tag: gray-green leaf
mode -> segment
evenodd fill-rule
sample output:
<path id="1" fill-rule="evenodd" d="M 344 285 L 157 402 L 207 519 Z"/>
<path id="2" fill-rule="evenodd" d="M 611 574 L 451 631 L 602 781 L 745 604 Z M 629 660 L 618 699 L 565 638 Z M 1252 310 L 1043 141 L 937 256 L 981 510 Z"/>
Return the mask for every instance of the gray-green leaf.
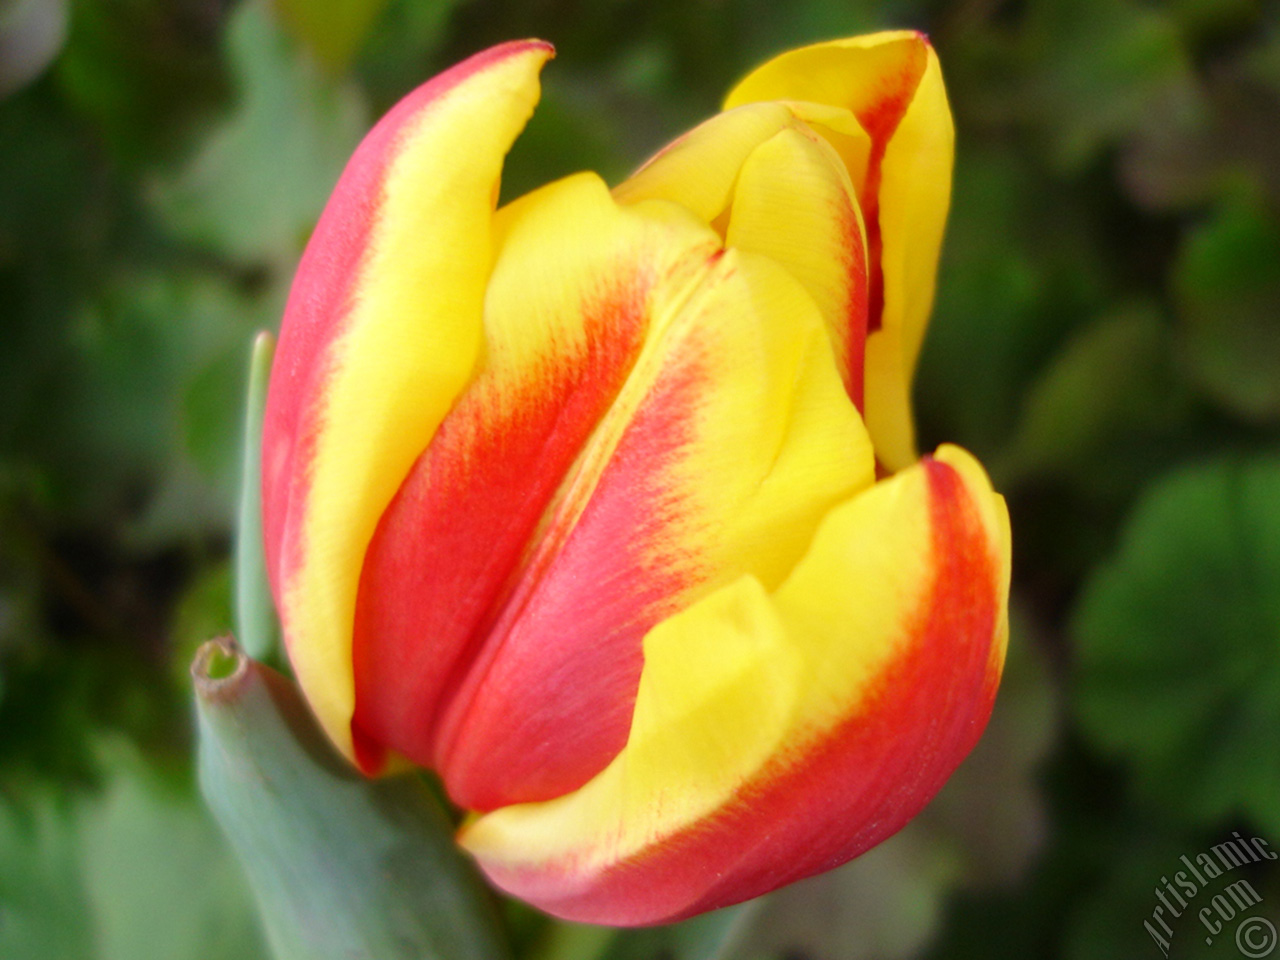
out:
<path id="1" fill-rule="evenodd" d="M 453 843 L 451 825 L 426 784 L 414 775 L 367 781 L 340 761 L 316 726 L 294 686 L 277 673 L 249 659 L 228 640 L 216 640 L 202 647 L 194 666 L 200 735 L 199 764 L 201 786 L 207 801 L 238 854 L 254 890 L 276 960 L 499 960 L 507 954 L 492 903 L 477 875 Z"/>

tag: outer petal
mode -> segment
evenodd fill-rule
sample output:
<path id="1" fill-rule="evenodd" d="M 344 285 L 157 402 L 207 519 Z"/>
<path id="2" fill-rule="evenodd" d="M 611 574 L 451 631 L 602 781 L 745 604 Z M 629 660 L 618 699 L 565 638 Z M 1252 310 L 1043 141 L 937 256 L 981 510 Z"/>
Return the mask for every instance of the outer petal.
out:
<path id="1" fill-rule="evenodd" d="M 932 303 L 937 262 L 949 201 L 954 134 L 936 54 L 921 33 L 891 32 L 814 45 L 787 53 L 760 67 L 740 83 L 726 99 L 726 110 L 759 101 L 804 100 L 850 108 L 873 143 L 866 174 L 860 186 L 872 268 L 866 383 L 868 424 L 880 458 L 897 470 L 914 460 L 914 443 L 909 404 L 909 385 Z"/>
<path id="2" fill-rule="evenodd" d="M 801 286 L 786 271 L 764 258 L 729 250 L 665 320 L 658 321 L 620 394 L 572 471 L 476 664 L 461 685 L 443 721 L 439 768 L 454 799 L 475 810 L 553 797 L 578 787 L 606 766 L 626 743 L 642 664 L 642 638 L 651 625 L 746 573 L 772 588 L 790 572 L 828 509 L 874 481 L 873 454 L 861 420 L 843 392 L 819 312 Z"/>
<path id="3" fill-rule="evenodd" d="M 976 741 L 987 719 L 1001 670 L 1005 646 L 1009 548 L 1006 513 L 975 460 L 954 447 L 940 452 L 831 511 L 804 559 L 771 596 L 752 578 L 744 577 L 657 626 L 644 639 L 645 664 L 629 742 L 612 764 L 582 789 L 550 802 L 509 807 L 480 817 L 463 830 L 462 841 L 497 885 L 556 915 L 617 925 L 664 922 L 742 900 L 839 864 L 893 834 L 927 802 Z"/>
<path id="4" fill-rule="evenodd" d="M 264 432 L 264 520 L 269 570 L 297 677 L 327 733 L 346 754 L 353 753 L 349 725 L 354 703 L 351 655 L 352 622 L 362 558 L 376 524 L 417 454 L 426 446 L 451 403 L 470 377 L 480 344 L 482 298 L 490 263 L 490 219 L 503 156 L 531 113 L 538 96 L 538 71 L 552 52 L 550 45 L 529 41 L 492 48 L 440 75 L 407 97 L 374 128 L 348 164 L 304 254 L 288 304 L 270 386 Z"/>
<path id="5" fill-rule="evenodd" d="M 378 766 L 380 750 L 388 747 L 427 767 L 440 764 L 437 723 L 472 666 L 524 567 L 531 543 L 565 477 L 628 378 L 650 330 L 710 268 L 722 248 L 715 233 L 673 204 L 639 211 L 618 207 L 596 175 L 583 174 L 547 186 L 499 211 L 496 221 L 498 253 L 486 297 L 482 366 L 415 463 L 380 522 L 364 561 L 357 612 L 354 651 L 357 694 L 355 725 L 366 769 Z"/>

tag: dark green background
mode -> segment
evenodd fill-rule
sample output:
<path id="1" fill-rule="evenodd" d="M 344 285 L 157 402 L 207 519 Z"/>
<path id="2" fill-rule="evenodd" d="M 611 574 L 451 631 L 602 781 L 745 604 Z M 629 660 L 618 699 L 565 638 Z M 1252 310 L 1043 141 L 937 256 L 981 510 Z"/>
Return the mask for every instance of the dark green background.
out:
<path id="1" fill-rule="evenodd" d="M 915 391 L 924 446 L 951 440 L 975 451 L 1009 499 L 1016 545 L 1010 665 L 989 735 L 932 807 L 900 836 L 850 867 L 767 900 L 732 956 L 746 958 L 1137 958 L 1161 954 L 1144 929 L 1160 878 L 1235 830 L 1280 844 L 1280 12 L 1250 0 L 795 0 L 418 0 L 264 3 L 211 0 L 0 1 L 0 38 L 18 36 L 24 18 L 70 16 L 65 43 L 48 46 L 49 67 L 27 83 L 0 60 L 0 286 L 0 955 L 8 960 L 252 960 L 263 952 L 239 871 L 193 793 L 188 663 L 197 643 L 230 626 L 228 555 L 240 406 L 250 333 L 276 323 L 297 255 L 345 159 L 371 120 L 424 78 L 480 48 L 508 38 L 537 35 L 557 44 L 540 108 L 508 164 L 506 195 L 587 166 L 615 181 L 656 146 L 712 112 L 734 79 L 767 56 L 803 42 L 895 26 L 925 28 L 940 53 L 959 134 L 954 199 L 937 304 Z M 1172 956 L 1239 956 L 1229 928 L 1210 945 L 1194 915 L 1175 924 Z M 1264 899 L 1252 912 L 1280 923 L 1280 863 L 1246 873 Z M 695 956 L 652 935 L 615 941 L 610 957 Z M 512 934 L 531 957 L 546 929 L 516 910 Z"/>

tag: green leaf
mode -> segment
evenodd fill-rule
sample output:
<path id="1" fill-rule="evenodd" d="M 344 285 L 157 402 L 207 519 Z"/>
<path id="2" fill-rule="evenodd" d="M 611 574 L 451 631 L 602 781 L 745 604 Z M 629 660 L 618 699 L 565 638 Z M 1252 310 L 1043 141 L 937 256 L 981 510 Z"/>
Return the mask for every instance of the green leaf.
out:
<path id="1" fill-rule="evenodd" d="M 132 537 L 139 542 L 228 528 L 236 491 L 236 420 L 240 412 L 241 364 L 228 364 L 267 317 L 277 315 L 275 287 L 250 298 L 219 278 L 187 269 L 124 269 L 69 319 L 67 332 L 55 343 L 51 362 L 24 394 L 26 446 L 47 473 L 59 507 L 98 521 L 106 514 L 138 517 Z"/>
<path id="2" fill-rule="evenodd" d="M 53 956 L 65 960 L 88 960 L 92 955 L 92 933 L 89 922 L 88 901 L 76 863 L 76 834 L 64 810 L 59 809 L 50 797 L 43 797 L 34 810 L 19 811 L 16 806 L 0 805 L 0 955 L 9 960 L 47 960 Z"/>
<path id="3" fill-rule="evenodd" d="M 1164 479 L 1137 504 L 1117 556 L 1098 571 L 1084 592 L 1072 626 L 1078 655 L 1075 706 L 1083 730 L 1098 747 L 1129 762 L 1137 795 L 1154 810 L 1189 823 L 1210 823 L 1230 815 L 1246 815 L 1272 834 L 1280 834 L 1280 756 L 1275 749 L 1275 735 L 1280 726 L 1280 459 L 1271 457 L 1192 467 Z"/>
<path id="4" fill-rule="evenodd" d="M 1138 441 L 1173 434 L 1189 414 L 1189 397 L 1180 386 L 1173 367 L 1169 332 L 1154 308 L 1140 304 L 1121 308 L 1075 334 L 1043 371 L 1026 395 L 1018 425 L 1002 458 L 990 466 L 1000 485 L 1015 485 L 1030 476 L 1064 474 L 1095 487 L 1102 482 L 1115 483 L 1120 472 L 1114 463 L 1120 455 L 1138 447 Z M 1136 468 L 1144 474 L 1150 470 L 1146 460 Z"/>
<path id="5" fill-rule="evenodd" d="M 242 3 L 234 14 L 227 35 L 229 64 L 239 92 L 238 107 L 226 121 L 210 133 L 206 141 L 175 179 L 158 184 L 152 195 L 159 212 L 180 235 L 245 265 L 269 262 L 291 269 L 341 172 L 367 126 L 365 105 L 354 87 L 327 79 L 297 49 L 258 0 Z"/>
<path id="6" fill-rule="evenodd" d="M 182 423 L 184 446 L 199 472 L 221 491 L 235 485 L 239 478 L 226 476 L 235 466 L 229 452 L 238 449 L 240 438 L 235 418 L 228 414 L 242 404 L 244 389 L 242 347 L 228 350 L 212 360 L 189 379 L 182 400 Z"/>
<path id="7" fill-rule="evenodd" d="M 158 160 L 169 159 L 186 143 L 191 131 L 226 94 L 225 76 L 217 57 L 217 44 L 221 34 L 221 15 L 215 8 L 196 15 L 194 8 L 168 0 L 133 0 L 105 3 L 71 2 L 71 24 L 65 46 L 53 69 L 60 96 L 84 125 L 93 128 L 117 165 L 138 169 L 152 167 Z"/>
<path id="8" fill-rule="evenodd" d="M 85 809 L 80 821 L 82 871 L 95 921 L 98 960 L 248 960 L 265 956 L 246 885 L 221 842 L 216 828 L 189 789 L 162 779 L 138 760 L 131 750 L 121 749 L 112 764 L 118 771 L 105 794 Z"/>
<path id="9" fill-rule="evenodd" d="M 1057 162 L 1067 169 L 1080 169 L 1103 148 L 1142 129 L 1154 112 L 1167 123 L 1172 116 L 1190 123 L 1202 108 L 1194 81 L 1190 59 L 1171 15 L 1158 7 L 1129 0 L 1041 0 L 1030 7 L 1025 77 L 1029 77 L 1024 108 L 1030 120 L 1043 124 Z"/>
<path id="10" fill-rule="evenodd" d="M 206 643 L 194 663 L 200 735 L 199 766 L 202 792 L 242 862 L 253 888 L 276 960 L 499 960 L 507 954 L 493 905 L 473 868 L 454 845 L 451 825 L 425 782 L 413 775 L 367 781 L 337 757 L 316 726 L 296 687 L 275 672 L 248 659 L 229 640 Z"/>
<path id="11" fill-rule="evenodd" d="M 978 149 L 959 154 L 951 216 L 940 271 L 936 309 L 922 350 L 916 388 L 923 437 L 961 443 L 985 459 L 998 449 L 1014 426 L 1023 393 L 1081 317 L 1097 315 L 1101 301 L 1103 270 L 1075 198 L 1062 189 L 1049 189 L 1032 166 L 1008 152 Z"/>
<path id="12" fill-rule="evenodd" d="M 389 104 L 429 78 L 433 70 L 426 65 L 436 61 L 437 52 L 449 38 L 449 25 L 454 14 L 468 0 L 433 0 L 429 4 L 417 0 L 390 0 L 374 22 L 360 52 L 356 67 L 362 85 L 375 103 Z"/>
<path id="13" fill-rule="evenodd" d="M 1275 918 L 1269 908 L 1280 891 L 1280 871 L 1264 860 L 1260 870 L 1230 871 L 1218 878 L 1202 877 L 1202 886 L 1180 861 L 1182 855 L 1193 861 L 1199 853 L 1209 851 L 1212 845 L 1232 839 L 1229 830 L 1199 834 L 1154 834 L 1140 827 L 1124 837 L 1117 837 L 1107 851 L 1104 876 L 1090 888 L 1073 914 L 1063 945 L 1063 960 L 1095 960 L 1100 957 L 1161 957 L 1162 947 L 1152 932 L 1168 943 L 1168 956 L 1177 960 L 1222 960 L 1247 956 L 1236 944 L 1236 931 L 1243 917 L 1224 923 L 1211 906 L 1214 896 L 1221 896 L 1229 909 L 1234 909 L 1230 886 L 1244 879 L 1261 898 L 1261 906 L 1253 911 L 1239 911 Z M 1184 897 L 1185 909 L 1165 890 L 1165 879 Z M 1179 870 L 1183 872 L 1182 880 L 1196 888 L 1194 893 L 1173 881 Z M 1178 913 L 1177 917 L 1157 899 L 1156 890 Z M 1199 912 L 1207 909 L 1208 927 Z M 1247 896 L 1244 889 L 1237 888 L 1236 896 Z"/>
<path id="14" fill-rule="evenodd" d="M 102 792 L 71 802 L 44 792 L 28 793 L 22 806 L 0 807 L 0 956 L 12 960 L 256 960 L 265 955 L 248 892 L 215 827 L 187 784 L 162 777 L 122 741 L 112 741 L 98 751 L 106 775 Z"/>
<path id="15" fill-rule="evenodd" d="M 1280 419 L 1280 268 L 1280 220 L 1253 191 L 1245 191 L 1223 203 L 1211 219 L 1197 228 L 1184 243 L 1174 268 L 1174 288 L 1182 324 L 1182 356 L 1196 380 L 1211 397 L 1230 410 L 1248 419 Z"/>
<path id="16" fill-rule="evenodd" d="M 235 546 L 236 627 L 239 641 L 253 659 L 267 659 L 275 649 L 277 622 L 269 588 L 262 528 L 261 444 L 268 383 L 276 339 L 269 333 L 258 333 L 253 344 L 245 406 L 240 497 Z"/>

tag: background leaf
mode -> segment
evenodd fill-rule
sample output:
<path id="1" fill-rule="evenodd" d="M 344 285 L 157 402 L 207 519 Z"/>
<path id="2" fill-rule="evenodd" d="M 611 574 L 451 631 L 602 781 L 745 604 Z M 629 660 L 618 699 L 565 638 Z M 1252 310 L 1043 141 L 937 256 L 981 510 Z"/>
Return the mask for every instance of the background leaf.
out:
<path id="1" fill-rule="evenodd" d="M 1086 590 L 1074 626 L 1079 659 L 1075 703 L 1084 732 L 1103 749 L 1130 762 L 1136 791 L 1154 809 L 1202 825 L 1227 816 L 1244 815 L 1270 834 L 1280 835 L 1280 756 L 1274 748 L 1276 730 L 1280 729 L 1280 459 L 1274 457 L 1195 466 L 1165 479 L 1142 498 L 1125 533 L 1118 555 L 1097 573 Z M 1180 803 L 1172 808 L 1161 798 L 1176 793 Z"/>
<path id="2" fill-rule="evenodd" d="M 1280 267 L 1280 220 L 1266 201 L 1255 190 L 1228 197 L 1208 220 L 1191 233 L 1175 266 L 1174 288 L 1182 321 L 1182 354 L 1194 377 L 1212 397 L 1248 418 L 1280 418 Z"/>
<path id="3" fill-rule="evenodd" d="M 217 831 L 186 782 L 162 775 L 141 760 L 134 749 L 116 740 L 99 748 L 106 777 L 99 795 L 70 804 L 46 792 L 27 807 L 0 810 L 0 953 L 15 960 L 251 960 L 266 958 L 249 895 Z"/>
<path id="4" fill-rule="evenodd" d="M 294 45 L 264 7 L 264 0 L 250 0 L 239 6 L 228 26 L 226 44 L 237 100 L 233 114 L 209 136 L 176 177 L 158 181 L 153 194 L 160 214 L 179 235 L 238 263 L 249 264 L 265 260 L 290 264 L 296 258 L 346 162 L 368 124 L 367 112 L 356 88 L 324 76 L 312 62 L 298 56 Z"/>

